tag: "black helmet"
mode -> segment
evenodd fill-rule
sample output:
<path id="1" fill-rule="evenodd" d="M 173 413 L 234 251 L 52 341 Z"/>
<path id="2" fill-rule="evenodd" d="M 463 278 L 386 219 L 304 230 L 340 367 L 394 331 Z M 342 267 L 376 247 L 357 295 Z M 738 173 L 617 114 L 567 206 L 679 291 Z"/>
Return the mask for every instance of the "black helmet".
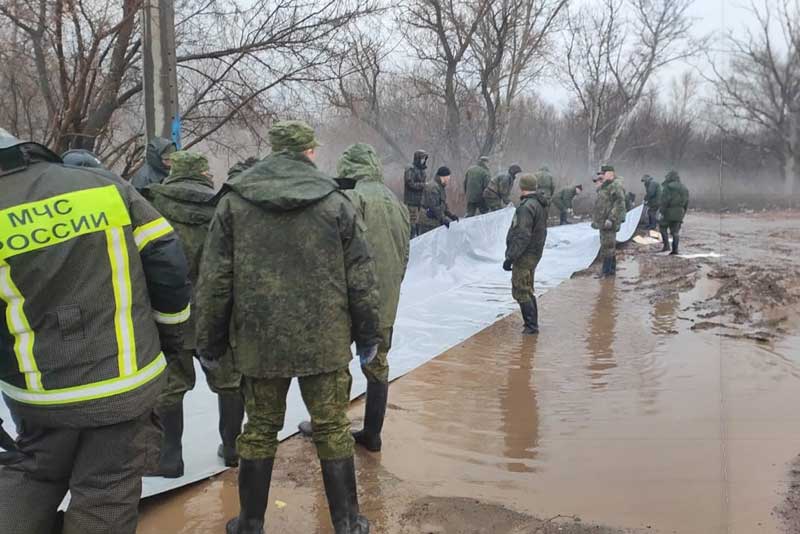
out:
<path id="1" fill-rule="evenodd" d="M 94 168 L 105 168 L 96 155 L 89 151 L 84 149 L 73 149 L 68 151 L 61 155 L 64 164 L 72 166 Z"/>

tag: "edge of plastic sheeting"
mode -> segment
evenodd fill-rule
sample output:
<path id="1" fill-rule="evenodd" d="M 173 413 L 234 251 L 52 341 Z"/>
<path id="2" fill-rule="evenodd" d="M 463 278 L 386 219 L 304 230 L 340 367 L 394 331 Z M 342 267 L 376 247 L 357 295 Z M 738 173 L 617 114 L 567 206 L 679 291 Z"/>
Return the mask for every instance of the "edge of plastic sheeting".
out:
<path id="1" fill-rule="evenodd" d="M 505 238 L 515 210 L 510 208 L 452 223 L 449 229 L 441 227 L 412 240 L 408 269 L 402 286 L 390 360 L 390 380 L 395 379 L 413 370 L 516 310 L 517 306 L 511 296 L 510 274 L 501 268 L 505 252 Z M 227 469 L 216 455 L 219 438 L 217 424 L 217 398 L 200 378 L 195 388 L 186 395 L 184 403 L 184 453 L 185 475 L 177 479 L 146 477 L 143 482 L 143 496 L 157 495 L 211 477 Z M 549 227 L 544 254 L 536 270 L 536 293 L 542 294 L 592 264 L 600 249 L 599 234 L 587 223 Z M 293 380 L 288 395 L 284 429 L 278 434 L 281 441 L 297 432 L 297 424 L 308 417 L 296 381 Z M 617 241 L 624 242 L 632 238 L 642 213 L 641 205 L 630 212 L 617 235 Z M 350 367 L 353 376 L 352 399 L 362 395 L 366 389 L 366 381 L 355 357 Z M 10 422 L 7 406 L 0 405 L 0 417 Z M 203 377 L 199 364 L 195 362 L 197 376 Z"/>

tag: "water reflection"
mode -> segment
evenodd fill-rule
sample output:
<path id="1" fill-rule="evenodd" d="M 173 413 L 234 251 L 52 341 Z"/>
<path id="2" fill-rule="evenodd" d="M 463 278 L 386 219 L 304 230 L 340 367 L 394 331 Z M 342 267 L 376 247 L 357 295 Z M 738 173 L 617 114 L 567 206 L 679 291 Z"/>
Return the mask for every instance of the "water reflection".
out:
<path id="1" fill-rule="evenodd" d="M 506 465 L 509 471 L 523 473 L 535 472 L 535 468 L 531 465 L 537 454 L 539 435 L 539 410 L 536 391 L 533 380 L 533 372 L 538 340 L 538 336 L 525 336 L 520 344 L 515 358 L 508 361 L 508 372 L 505 386 L 500 388 L 500 404 L 503 415 L 502 430 L 504 434 L 505 451 L 504 456 L 509 459 L 518 461 L 509 461 Z"/>
<path id="2" fill-rule="evenodd" d="M 617 367 L 613 347 L 617 316 L 615 297 L 615 279 L 605 279 L 600 282 L 600 286 L 595 305 L 588 323 L 588 333 L 586 337 L 586 348 L 590 358 L 588 366 L 592 389 L 599 390 L 606 389 L 608 385 L 608 376 L 611 370 Z"/>

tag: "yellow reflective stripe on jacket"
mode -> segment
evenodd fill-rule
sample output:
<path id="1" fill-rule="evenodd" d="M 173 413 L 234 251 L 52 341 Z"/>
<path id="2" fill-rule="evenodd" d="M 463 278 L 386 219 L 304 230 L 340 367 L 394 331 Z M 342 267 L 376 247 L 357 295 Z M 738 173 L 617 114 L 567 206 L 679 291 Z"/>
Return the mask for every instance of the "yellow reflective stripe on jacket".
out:
<path id="1" fill-rule="evenodd" d="M 120 376 L 129 376 L 137 370 L 136 349 L 132 316 L 132 293 L 128 251 L 123 230 L 119 228 L 106 229 L 106 238 L 111 269 L 115 308 L 114 322 L 118 353 Z"/>
<path id="2" fill-rule="evenodd" d="M 24 298 L 12 280 L 10 266 L 0 258 L 0 299 L 6 303 L 6 321 L 10 333 L 14 338 L 14 348 L 20 372 L 24 375 L 27 388 L 34 391 L 43 391 L 41 376 L 33 354 L 34 342 L 34 333 L 24 312 Z"/>
<path id="3" fill-rule="evenodd" d="M 163 313 L 153 309 L 153 315 L 156 323 L 168 325 L 176 325 L 185 322 L 190 318 L 191 310 L 190 304 L 185 309 L 176 313 Z"/>
<path id="4" fill-rule="evenodd" d="M 147 244 L 168 234 L 173 231 L 173 229 L 167 220 L 163 217 L 154 220 L 135 229 L 134 232 L 134 239 L 139 251 L 143 250 Z"/>
<path id="5" fill-rule="evenodd" d="M 22 403 L 36 405 L 61 405 L 112 397 L 137 389 L 155 379 L 165 370 L 167 363 L 162 352 L 149 364 L 132 375 L 114 378 L 86 385 L 38 392 L 25 390 L 4 382 L 0 381 L 0 389 L 11 398 Z"/>
<path id="6" fill-rule="evenodd" d="M 59 244 L 83 235 L 103 231 L 113 227 L 123 227 L 131 224 L 130 217 L 125 203 L 115 185 L 109 185 L 54 196 L 43 200 L 21 204 L 0 210 L 0 260 Z"/>

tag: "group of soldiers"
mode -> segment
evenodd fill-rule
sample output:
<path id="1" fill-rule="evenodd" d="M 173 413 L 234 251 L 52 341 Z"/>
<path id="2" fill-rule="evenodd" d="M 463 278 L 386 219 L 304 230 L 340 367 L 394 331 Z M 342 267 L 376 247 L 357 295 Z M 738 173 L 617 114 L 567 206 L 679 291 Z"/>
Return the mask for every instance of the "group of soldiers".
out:
<path id="1" fill-rule="evenodd" d="M 301 121 L 282 121 L 270 128 L 271 155 L 234 164 L 221 190 L 216 192 L 206 156 L 157 137 L 148 143 L 144 166 L 128 183 L 108 169 L 91 153 L 76 149 L 59 156 L 40 144 L 18 140 L 0 128 L 0 318 L 0 385 L 17 429 L 17 439 L 0 432 L 0 532 L 19 534 L 135 533 L 142 476 L 182 477 L 183 398 L 195 385 L 194 360 L 198 360 L 218 400 L 220 441 L 217 452 L 226 466 L 239 466 L 240 513 L 226 524 L 227 534 L 262 534 L 274 462 L 291 380 L 296 377 L 311 420 L 299 426 L 315 443 L 335 534 L 368 534 L 369 522 L 359 512 L 353 456 L 355 444 L 379 452 L 388 396 L 389 352 L 411 237 L 458 220 L 446 203 L 451 170 L 441 166 L 430 181 L 426 175 L 427 153 L 418 150 L 405 176 L 405 206 L 384 183 L 381 159 L 370 144 L 353 144 L 339 158 L 334 179 L 314 164 L 319 144 L 311 127 Z M 511 190 L 518 181 L 521 197 L 507 236 L 504 269 L 512 273 L 512 295 L 520 306 L 526 335 L 539 332 L 534 273 L 544 251 L 549 205 L 556 205 L 563 225 L 581 185 L 555 192 L 553 177 L 545 166 L 532 175 L 515 165 L 492 179 L 484 156 L 466 172 L 467 217 L 511 205 Z M 625 217 L 625 192 L 611 165 L 601 168 L 592 225 L 601 232 L 604 275 L 615 274 L 614 237 Z M 648 214 L 657 205 L 657 224 L 673 233 L 673 252 L 689 196 L 673 172 L 659 191 L 646 181 Z M 352 380 L 349 370 L 353 344 L 367 382 L 364 428 L 352 433 L 347 415 Z M 72 498 L 64 515 L 56 512 L 67 490 Z"/>

